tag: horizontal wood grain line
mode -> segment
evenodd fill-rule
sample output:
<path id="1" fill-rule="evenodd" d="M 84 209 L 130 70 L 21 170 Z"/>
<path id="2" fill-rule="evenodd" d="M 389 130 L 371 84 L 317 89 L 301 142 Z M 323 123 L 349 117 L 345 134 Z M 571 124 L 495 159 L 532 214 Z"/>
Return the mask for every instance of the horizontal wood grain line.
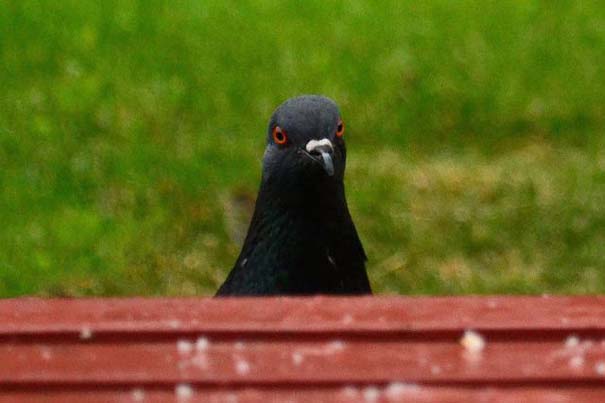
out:
<path id="1" fill-rule="evenodd" d="M 442 403 L 459 402 L 548 402 L 602 402 L 605 398 L 605 389 L 588 386 L 569 387 L 529 386 L 477 388 L 455 387 L 447 386 L 441 387 L 393 383 L 381 385 L 340 385 L 325 387 L 294 387 L 290 388 L 276 387 L 249 387 L 232 389 L 218 388 L 206 388 L 195 385 L 187 385 L 179 391 L 182 396 L 185 390 L 189 397 L 180 401 L 195 402 L 217 402 L 260 403 L 283 402 L 296 397 L 296 401 L 348 403 L 357 401 L 396 402 L 438 402 Z M 64 403 L 85 401 L 89 403 L 106 402 L 126 402 L 141 401 L 154 403 L 178 400 L 179 393 L 173 384 L 161 388 L 136 385 L 113 389 L 103 388 L 73 388 L 67 389 L 55 388 L 27 389 L 0 389 L 0 403 L 11 402 Z"/>
<path id="2" fill-rule="evenodd" d="M 472 353 L 456 342 L 384 342 L 333 340 L 318 342 L 286 341 L 264 342 L 252 341 L 224 342 L 204 341 L 201 348 L 197 348 L 195 339 L 175 341 L 133 343 L 117 346 L 112 343 L 81 342 L 70 344 L 0 344 L 0 383 L 34 383 L 91 382 L 100 384 L 126 382 L 187 382 L 220 384 L 257 383 L 287 383 L 388 382 L 397 380 L 408 382 L 470 383 L 529 382 L 599 382 L 605 385 L 605 341 L 584 340 L 573 346 L 566 345 L 564 341 L 536 343 L 506 342 L 492 342 L 488 340 L 484 350 Z"/>
<path id="3" fill-rule="evenodd" d="M 98 333 L 210 332 L 223 333 L 239 332 L 258 333 L 285 332 L 317 333 L 328 332 L 404 332 L 450 333 L 472 328 L 487 332 L 511 332 L 536 331 L 605 333 L 605 297 L 375 297 L 353 298 L 314 297 L 310 298 L 222 298 L 153 299 L 143 298 L 121 299 L 74 299 L 70 300 L 14 299 L 0 301 L 0 336 L 63 333 L 77 333 L 88 326 Z"/>

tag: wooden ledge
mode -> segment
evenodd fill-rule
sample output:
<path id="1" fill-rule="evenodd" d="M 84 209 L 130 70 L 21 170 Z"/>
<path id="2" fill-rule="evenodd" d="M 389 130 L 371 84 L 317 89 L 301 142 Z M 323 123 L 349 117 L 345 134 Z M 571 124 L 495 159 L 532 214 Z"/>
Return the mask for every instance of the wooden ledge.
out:
<path id="1" fill-rule="evenodd" d="M 0 402 L 35 401 L 61 402 L 104 401 L 232 401 L 245 402 L 288 401 L 415 401 L 426 402 L 473 401 L 605 401 L 605 297 L 418 297 L 169 299 L 10 299 L 0 301 Z"/>

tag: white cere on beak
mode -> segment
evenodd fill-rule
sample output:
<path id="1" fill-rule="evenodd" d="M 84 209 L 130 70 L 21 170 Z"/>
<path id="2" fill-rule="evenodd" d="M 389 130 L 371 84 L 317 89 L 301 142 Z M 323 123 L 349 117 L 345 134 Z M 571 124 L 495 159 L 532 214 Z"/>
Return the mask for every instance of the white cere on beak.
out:
<path id="1" fill-rule="evenodd" d="M 314 139 L 309 141 L 306 145 L 306 151 L 310 153 L 318 147 L 323 146 L 328 146 L 332 149 L 333 149 L 333 145 L 331 141 L 326 138 L 324 138 L 320 140 L 316 140 Z"/>
<path id="2" fill-rule="evenodd" d="M 321 155 L 322 161 L 321 163 L 324 169 L 328 176 L 333 176 L 334 172 L 334 167 L 332 158 L 331 154 L 333 151 L 333 146 L 330 140 L 326 138 L 319 140 L 310 140 L 306 145 L 306 149 L 308 153 L 317 155 Z"/>

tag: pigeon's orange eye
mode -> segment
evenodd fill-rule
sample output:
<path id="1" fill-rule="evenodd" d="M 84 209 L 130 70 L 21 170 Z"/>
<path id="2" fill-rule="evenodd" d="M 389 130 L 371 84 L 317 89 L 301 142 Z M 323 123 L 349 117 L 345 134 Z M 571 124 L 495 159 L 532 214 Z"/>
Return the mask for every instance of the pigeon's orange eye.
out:
<path id="1" fill-rule="evenodd" d="M 283 145 L 287 143 L 287 133 L 278 126 L 273 127 L 272 136 L 275 143 L 279 145 Z"/>
<path id="2" fill-rule="evenodd" d="M 336 136 L 339 137 L 343 137 L 344 133 L 344 123 L 340 120 L 337 126 Z"/>

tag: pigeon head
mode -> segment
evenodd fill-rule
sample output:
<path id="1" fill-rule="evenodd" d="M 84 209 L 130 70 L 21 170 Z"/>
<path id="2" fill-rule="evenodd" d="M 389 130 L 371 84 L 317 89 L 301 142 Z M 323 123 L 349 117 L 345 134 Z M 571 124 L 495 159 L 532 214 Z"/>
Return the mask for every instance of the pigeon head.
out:
<path id="1" fill-rule="evenodd" d="M 287 188 L 294 186 L 298 189 L 309 190 L 310 187 L 325 185 L 343 180 L 346 158 L 346 152 L 344 140 L 344 124 L 341 118 L 339 109 L 333 101 L 323 96 L 311 95 L 306 95 L 287 100 L 276 109 L 270 120 L 267 133 L 267 145 L 263 162 L 263 181 L 283 184 Z"/>

